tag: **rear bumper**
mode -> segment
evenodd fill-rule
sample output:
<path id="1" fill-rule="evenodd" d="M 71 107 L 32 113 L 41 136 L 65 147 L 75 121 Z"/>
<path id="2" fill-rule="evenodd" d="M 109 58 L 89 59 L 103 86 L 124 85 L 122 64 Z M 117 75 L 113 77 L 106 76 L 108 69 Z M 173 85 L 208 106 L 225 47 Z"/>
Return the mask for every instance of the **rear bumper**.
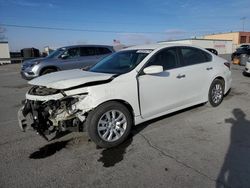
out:
<path id="1" fill-rule="evenodd" d="M 245 68 L 244 72 L 243 70 L 243 75 L 246 76 L 250 77 L 250 69 Z"/>
<path id="2" fill-rule="evenodd" d="M 225 87 L 224 94 L 225 94 L 230 90 L 232 83 L 232 72 L 231 71 L 227 71 L 225 75 L 224 73 L 225 78 L 224 76 L 225 82 Z"/>
<path id="3" fill-rule="evenodd" d="M 245 72 L 246 72 L 250 73 L 250 62 L 247 62 L 245 68 Z"/>

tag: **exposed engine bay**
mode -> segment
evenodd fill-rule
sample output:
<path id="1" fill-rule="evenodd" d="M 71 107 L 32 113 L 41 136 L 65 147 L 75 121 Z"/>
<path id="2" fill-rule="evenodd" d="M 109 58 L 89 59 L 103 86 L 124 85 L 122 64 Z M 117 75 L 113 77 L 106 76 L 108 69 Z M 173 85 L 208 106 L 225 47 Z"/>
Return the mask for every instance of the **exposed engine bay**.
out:
<path id="1" fill-rule="evenodd" d="M 82 131 L 85 119 L 83 112 L 76 107 L 76 103 L 84 97 L 80 95 L 69 96 L 65 96 L 62 91 L 39 86 L 33 86 L 28 92 L 28 94 L 35 96 L 35 95 L 40 96 L 52 96 L 61 92 L 62 98 L 58 100 L 53 100 L 55 99 L 41 101 L 37 100 L 32 100 L 26 99 L 24 102 L 24 106 L 20 109 L 18 113 L 19 125 L 23 131 L 25 131 L 30 128 L 33 128 L 40 135 L 47 140 L 49 140 L 49 135 L 54 135 L 60 132 L 68 130 L 78 131 Z"/>

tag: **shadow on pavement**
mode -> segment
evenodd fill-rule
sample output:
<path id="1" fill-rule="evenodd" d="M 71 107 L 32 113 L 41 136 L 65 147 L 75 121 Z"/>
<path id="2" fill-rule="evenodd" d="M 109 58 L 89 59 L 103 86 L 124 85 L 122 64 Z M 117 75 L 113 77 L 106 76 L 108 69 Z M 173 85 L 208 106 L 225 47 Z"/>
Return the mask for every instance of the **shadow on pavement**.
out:
<path id="1" fill-rule="evenodd" d="M 228 187 L 250 187 L 250 121 L 245 119 L 246 114 L 240 109 L 237 108 L 232 111 L 234 118 L 225 119 L 225 122 L 232 124 L 231 131 L 231 141 L 229 147 L 219 174 L 217 178 L 217 182 L 216 186 L 217 188 Z"/>
<path id="2" fill-rule="evenodd" d="M 59 139 L 71 133 L 71 131 L 65 130 L 67 131 L 62 131 L 58 133 L 56 133 L 56 134 L 50 141 L 54 140 Z"/>
<path id="3" fill-rule="evenodd" d="M 103 163 L 103 167 L 110 167 L 115 166 L 115 165 L 123 160 L 126 153 L 127 148 L 132 144 L 133 138 L 135 136 L 145 129 L 148 126 L 156 122 L 175 115 L 191 110 L 204 105 L 205 104 L 200 104 L 186 109 L 163 116 L 148 121 L 133 127 L 132 132 L 124 143 L 121 144 L 116 147 L 113 148 L 103 149 L 101 153 L 101 157 L 98 160 L 98 162 L 102 162 Z"/>
<path id="4" fill-rule="evenodd" d="M 126 152 L 127 147 L 132 143 L 133 139 L 132 135 L 130 135 L 128 139 L 123 143 L 116 147 L 112 148 L 110 148 L 102 150 L 101 155 L 101 156 L 98 160 L 98 162 L 102 162 L 103 163 L 103 167 L 111 167 L 123 160 L 124 156 L 124 155 Z"/>
<path id="5" fill-rule="evenodd" d="M 104 167 L 110 167 L 115 166 L 115 165 L 123 160 L 126 153 L 127 148 L 131 145 L 133 141 L 133 137 L 140 133 L 143 130 L 148 126 L 156 122 L 187 111 L 203 106 L 205 104 L 201 104 L 176 112 L 145 122 L 134 127 L 133 128 L 131 133 L 125 142 L 116 147 L 112 148 L 104 149 L 101 152 L 101 157 L 97 161 L 102 162 Z M 60 141 L 49 144 L 48 144 L 31 154 L 30 154 L 29 158 L 34 159 L 40 159 L 48 157 L 53 155 L 57 152 L 61 150 L 71 143 L 72 139 L 71 139 L 64 141 Z M 71 132 L 68 131 L 60 133 L 50 140 L 53 140 L 61 138 L 70 133 Z"/>
<path id="6" fill-rule="evenodd" d="M 40 159 L 45 158 L 51 156 L 56 153 L 56 152 L 61 150 L 66 147 L 66 146 L 71 140 L 71 139 L 69 140 L 56 142 L 54 143 L 48 144 L 31 154 L 30 154 L 29 158 L 34 159 Z"/>

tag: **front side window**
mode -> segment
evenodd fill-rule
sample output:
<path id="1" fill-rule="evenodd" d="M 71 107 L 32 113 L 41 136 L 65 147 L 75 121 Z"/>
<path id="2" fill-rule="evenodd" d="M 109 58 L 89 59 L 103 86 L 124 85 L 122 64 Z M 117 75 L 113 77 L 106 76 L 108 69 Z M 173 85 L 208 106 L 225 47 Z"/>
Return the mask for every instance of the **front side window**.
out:
<path id="1" fill-rule="evenodd" d="M 196 48 L 190 47 L 181 47 L 180 52 L 181 50 L 182 59 L 183 57 L 182 65 L 185 66 L 197 64 L 211 61 L 212 60 L 212 56 L 204 51 Z"/>
<path id="2" fill-rule="evenodd" d="M 71 48 L 67 50 L 66 50 L 63 55 L 66 55 L 68 59 L 69 58 L 73 58 L 78 57 L 80 56 L 80 52 L 79 48 Z"/>
<path id="3" fill-rule="evenodd" d="M 163 70 L 167 70 L 172 69 L 177 67 L 177 57 L 176 48 L 167 48 L 169 49 L 164 49 L 154 55 L 149 61 L 146 66 L 147 67 L 151 66 L 152 65 L 159 65 L 163 67 Z"/>
<path id="4" fill-rule="evenodd" d="M 119 74 L 123 74 L 128 72 L 135 68 L 151 51 L 147 50 L 143 51 L 144 50 L 128 50 L 124 51 L 121 51 L 113 54 L 105 58 L 98 63 L 92 68 L 91 67 L 90 71 L 95 72 L 106 73 Z"/>
<path id="5" fill-rule="evenodd" d="M 50 58 L 54 58 L 61 57 L 59 56 L 65 52 L 65 48 L 60 48 L 56 50 L 51 53 L 46 57 Z"/>

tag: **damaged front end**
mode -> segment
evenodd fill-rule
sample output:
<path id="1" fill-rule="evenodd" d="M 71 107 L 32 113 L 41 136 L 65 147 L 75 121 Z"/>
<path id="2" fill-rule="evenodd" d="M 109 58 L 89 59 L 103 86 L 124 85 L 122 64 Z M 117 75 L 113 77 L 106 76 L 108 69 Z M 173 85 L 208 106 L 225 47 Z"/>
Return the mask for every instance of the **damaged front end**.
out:
<path id="1" fill-rule="evenodd" d="M 86 94 L 77 95 L 71 96 L 66 96 L 63 92 L 59 90 L 51 89 L 44 87 L 34 86 L 29 91 L 26 96 L 27 99 L 25 100 L 24 105 L 18 112 L 18 119 L 20 128 L 24 131 L 28 129 L 33 129 L 40 135 L 47 140 L 49 140 L 50 135 L 55 136 L 59 132 L 68 130 L 75 131 L 82 131 L 85 119 L 85 115 L 82 111 L 77 108 L 77 103 L 86 97 Z"/>

